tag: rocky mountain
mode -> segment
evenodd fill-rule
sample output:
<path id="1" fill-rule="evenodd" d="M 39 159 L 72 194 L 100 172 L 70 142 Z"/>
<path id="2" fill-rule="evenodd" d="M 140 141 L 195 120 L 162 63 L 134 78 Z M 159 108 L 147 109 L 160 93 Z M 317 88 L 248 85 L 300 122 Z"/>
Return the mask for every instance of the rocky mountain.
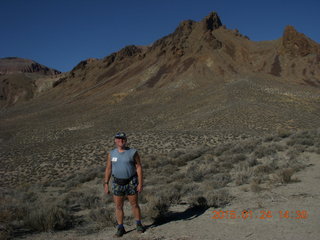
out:
<path id="1" fill-rule="evenodd" d="M 30 101 L 7 108 L 2 115 L 2 121 L 13 127 L 18 125 L 27 134 L 29 128 L 38 128 L 42 131 L 74 128 L 78 123 L 90 126 L 86 131 L 93 131 L 87 136 L 97 136 L 97 132 L 111 132 L 121 129 L 132 131 L 143 131 L 152 129 L 154 131 L 187 131 L 191 130 L 210 132 L 255 133 L 275 131 L 284 128 L 311 128 L 319 125 L 320 113 L 320 45 L 303 34 L 298 32 L 291 26 L 286 27 L 282 37 L 276 40 L 258 42 L 252 41 L 237 30 L 231 30 L 224 26 L 217 13 L 213 12 L 199 22 L 188 20 L 181 22 L 174 32 L 156 41 L 150 46 L 128 46 L 102 59 L 88 59 L 81 62 L 69 72 L 52 78 L 51 84 Z M 29 124 L 23 127 L 11 119 L 17 119 L 17 113 Z"/>
<path id="2" fill-rule="evenodd" d="M 286 27 L 283 36 L 278 40 L 262 42 L 254 42 L 242 35 L 236 30 L 229 30 L 224 26 L 216 13 L 212 13 L 200 22 L 188 20 L 181 23 L 173 33 L 157 41 L 150 47 L 127 46 L 118 52 L 112 54 L 101 60 L 83 61 L 71 71 L 69 76 L 62 81 L 66 84 L 82 79 L 82 84 L 75 84 L 77 88 L 100 85 L 104 82 L 109 88 L 116 85 L 122 89 L 133 89 L 138 91 L 150 88 L 166 88 L 187 87 L 192 88 L 205 85 L 214 81 L 228 80 L 250 75 L 265 76 L 305 85 L 320 86 L 319 60 L 320 56 L 320 45 L 297 31 L 291 26 Z"/>
<path id="3" fill-rule="evenodd" d="M 38 79 L 51 78 L 61 73 L 54 69 L 49 68 L 34 61 L 26 59 L 14 57 L 10 57 L 6 58 L 0 58 L 0 106 L 10 106 L 16 103 L 23 101 L 32 99 L 37 91 L 43 89 L 43 83 L 48 81 L 43 81 Z"/>
<path id="4" fill-rule="evenodd" d="M 14 57 L 9 57 L 5 58 L 1 58 L 0 61 L 0 75 L 12 74 L 21 73 L 38 73 L 46 75 L 55 75 L 60 73 L 60 71 L 53 69 L 47 67 L 36 62 L 32 60 Z"/>

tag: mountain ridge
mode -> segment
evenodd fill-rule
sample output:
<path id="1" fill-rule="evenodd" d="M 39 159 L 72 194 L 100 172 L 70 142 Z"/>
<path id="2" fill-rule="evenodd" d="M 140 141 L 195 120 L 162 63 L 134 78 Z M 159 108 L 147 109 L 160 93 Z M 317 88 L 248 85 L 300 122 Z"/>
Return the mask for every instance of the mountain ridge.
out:
<path id="1" fill-rule="evenodd" d="M 227 29 L 214 11 L 198 22 L 190 20 L 182 21 L 174 32 L 156 41 L 150 46 L 128 46 L 101 59 L 89 59 L 82 61 L 69 72 L 59 75 L 52 79 L 50 86 L 31 100 L 8 108 L 4 119 L 12 119 L 17 112 L 31 112 L 27 121 L 36 121 L 41 118 L 45 126 L 60 128 L 62 123 L 60 116 L 64 118 L 63 122 L 86 121 L 93 122 L 106 131 L 120 129 L 165 129 L 177 131 L 191 129 L 216 131 L 251 132 L 266 132 L 282 128 L 311 128 L 317 125 L 319 117 L 319 88 L 320 84 L 319 45 L 290 27 L 284 31 L 285 38 L 270 41 L 254 42 L 236 30 Z M 216 126 L 225 126 L 218 130 Z"/>

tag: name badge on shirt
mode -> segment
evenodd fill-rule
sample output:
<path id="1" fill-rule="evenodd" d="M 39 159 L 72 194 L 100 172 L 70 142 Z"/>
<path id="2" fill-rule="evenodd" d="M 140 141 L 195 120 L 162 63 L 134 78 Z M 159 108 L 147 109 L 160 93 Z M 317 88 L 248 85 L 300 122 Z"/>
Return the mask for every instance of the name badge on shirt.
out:
<path id="1" fill-rule="evenodd" d="M 111 161 L 114 162 L 118 161 L 117 160 L 117 158 L 116 157 L 112 157 Z"/>

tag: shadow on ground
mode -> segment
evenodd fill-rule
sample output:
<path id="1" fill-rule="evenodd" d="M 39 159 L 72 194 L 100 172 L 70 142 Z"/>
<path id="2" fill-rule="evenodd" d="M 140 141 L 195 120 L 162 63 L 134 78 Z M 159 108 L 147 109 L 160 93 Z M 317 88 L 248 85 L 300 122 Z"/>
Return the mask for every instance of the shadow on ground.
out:
<path id="1" fill-rule="evenodd" d="M 145 229 L 152 228 L 165 224 L 176 221 L 181 221 L 181 220 L 185 221 L 194 219 L 194 218 L 198 217 L 204 213 L 208 208 L 209 207 L 204 207 L 194 206 L 196 207 L 191 207 L 182 212 L 170 212 L 164 216 L 155 220 L 154 223 L 144 226 L 147 228 Z"/>

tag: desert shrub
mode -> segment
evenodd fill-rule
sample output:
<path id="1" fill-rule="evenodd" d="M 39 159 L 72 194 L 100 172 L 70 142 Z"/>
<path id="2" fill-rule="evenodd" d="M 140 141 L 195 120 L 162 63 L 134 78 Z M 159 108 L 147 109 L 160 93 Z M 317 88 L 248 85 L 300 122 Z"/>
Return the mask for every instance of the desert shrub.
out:
<path id="1" fill-rule="evenodd" d="M 276 153 L 276 150 L 272 148 L 269 146 L 258 146 L 255 151 L 254 154 L 257 158 L 261 158 L 267 156 L 269 156 Z"/>
<path id="2" fill-rule="evenodd" d="M 188 168 L 186 174 L 187 177 L 189 178 L 193 181 L 198 182 L 202 181 L 202 180 L 204 176 L 203 171 L 199 165 L 197 164 L 191 164 Z"/>
<path id="3" fill-rule="evenodd" d="M 217 208 L 219 207 L 223 207 L 229 203 L 232 199 L 232 197 L 227 190 L 221 189 L 217 190 L 211 191 L 205 193 L 205 194 L 197 196 L 194 196 L 189 199 L 189 204 L 193 207 L 197 207 L 204 208 L 213 207 Z"/>
<path id="4" fill-rule="evenodd" d="M 181 167 L 187 165 L 187 162 L 182 158 L 178 158 L 174 159 L 174 160 L 173 164 L 179 167 Z"/>
<path id="5" fill-rule="evenodd" d="M 78 174 L 79 181 L 80 183 L 84 183 L 92 180 L 96 178 L 96 177 L 100 177 L 100 178 L 104 176 L 104 173 L 105 167 L 95 167 L 97 168 L 92 168 L 85 171 L 84 173 Z"/>
<path id="6" fill-rule="evenodd" d="M 165 187 L 162 186 L 158 187 L 156 191 L 154 190 L 150 193 L 145 195 L 146 203 L 148 198 L 150 198 L 150 194 L 152 195 L 156 193 L 157 195 L 162 196 L 168 201 L 169 207 L 171 204 L 175 204 L 179 203 L 182 197 L 182 185 L 178 183 L 172 183 L 170 184 L 165 185 Z"/>
<path id="7" fill-rule="evenodd" d="M 94 194 L 84 194 L 80 199 L 80 205 L 84 207 L 82 208 L 94 208 L 98 206 L 101 201 L 100 197 Z"/>
<path id="8" fill-rule="evenodd" d="M 220 160 L 219 165 L 219 169 L 225 169 L 229 170 L 227 169 L 232 169 L 233 167 L 233 163 L 230 161 L 221 161 L 221 159 L 218 160 Z"/>
<path id="9" fill-rule="evenodd" d="M 102 179 L 104 175 L 105 167 L 96 167 L 94 168 L 88 169 L 84 171 L 80 171 L 74 174 L 67 176 L 63 181 L 65 182 L 64 185 L 67 190 L 69 190 L 79 185 L 80 184 L 93 180 L 96 178 L 98 178 Z M 61 186 L 61 183 L 60 185 L 58 184 L 57 186 Z"/>
<path id="10" fill-rule="evenodd" d="M 161 155 L 159 154 L 158 156 L 150 155 L 147 160 L 146 158 L 143 162 L 143 168 L 145 164 L 144 165 L 145 161 L 148 165 L 149 169 L 155 169 L 161 166 L 161 167 L 169 164 L 172 163 L 172 160 L 167 157 L 166 155 L 162 154 Z"/>
<path id="11" fill-rule="evenodd" d="M 159 194 L 154 194 L 152 195 L 148 195 L 147 200 L 146 208 L 143 212 L 147 215 L 145 216 L 150 219 L 155 221 L 159 221 L 163 220 L 166 216 L 168 212 L 170 206 L 169 201 L 167 197 Z"/>
<path id="12" fill-rule="evenodd" d="M 177 158 L 182 155 L 184 154 L 184 152 L 180 150 L 176 150 L 178 151 L 171 151 L 168 153 L 168 157 L 173 158 L 173 159 Z"/>
<path id="13" fill-rule="evenodd" d="M 307 151 L 308 147 L 305 145 L 298 145 L 300 144 L 296 145 L 293 146 L 297 152 L 302 153 L 306 151 Z"/>
<path id="14" fill-rule="evenodd" d="M 208 192 L 205 196 L 207 203 L 209 207 L 216 207 L 214 208 L 222 207 L 228 204 L 232 199 L 232 197 L 227 190 L 223 189 L 219 189 L 212 192 Z"/>
<path id="15" fill-rule="evenodd" d="M 181 161 L 186 162 L 191 161 L 201 156 L 202 154 L 203 153 L 199 150 L 194 150 L 189 152 L 188 152 L 178 157 L 177 160 L 178 158 L 180 162 Z"/>
<path id="16" fill-rule="evenodd" d="M 246 160 L 246 155 L 241 153 L 239 154 L 235 154 L 231 156 L 231 162 L 234 163 L 235 163 Z"/>
<path id="17" fill-rule="evenodd" d="M 168 187 L 167 192 L 168 199 L 171 205 L 172 204 L 178 204 L 180 201 L 182 197 L 182 185 L 177 183 L 173 183 L 175 184 L 172 184 Z"/>
<path id="18" fill-rule="evenodd" d="M 311 146 L 309 147 L 308 147 L 307 151 L 309 152 L 318 153 L 319 155 L 320 151 L 319 147 L 315 146 Z"/>
<path id="19" fill-rule="evenodd" d="M 230 152 L 233 154 L 249 154 L 253 152 L 260 143 L 261 145 L 262 140 L 260 139 L 247 139 L 247 140 L 240 142 L 236 144 L 231 148 Z"/>
<path id="20" fill-rule="evenodd" d="M 277 135 L 281 138 L 286 138 L 292 135 L 294 133 L 290 130 L 284 129 L 279 129 L 277 133 Z"/>
<path id="21" fill-rule="evenodd" d="M 286 169 L 282 169 L 277 172 L 277 174 L 278 178 L 281 183 L 288 183 L 292 182 L 292 176 L 294 173 L 295 172 L 293 168 L 284 168 Z"/>
<path id="22" fill-rule="evenodd" d="M 297 142 L 297 144 L 309 146 L 313 146 L 314 144 L 314 140 L 311 138 L 301 138 L 303 139 L 298 139 Z"/>
<path id="23" fill-rule="evenodd" d="M 69 228 L 72 224 L 72 218 L 70 214 L 64 209 L 60 207 L 53 205 L 42 205 L 40 204 L 33 208 L 29 209 L 29 211 L 24 220 L 26 226 L 30 227 L 33 230 L 37 231 L 41 231 L 60 230 Z"/>
<path id="24" fill-rule="evenodd" d="M 147 196 L 146 198 L 147 195 L 145 191 L 142 191 L 142 192 L 138 194 L 138 199 L 140 200 L 138 200 L 140 204 L 146 204 L 147 202 Z"/>
<path id="25" fill-rule="evenodd" d="M 81 217 L 81 218 L 76 229 L 79 233 L 86 234 L 90 234 L 95 233 L 107 227 L 111 227 L 116 225 L 116 221 L 113 207 L 109 206 L 106 207 L 93 209 L 89 211 L 87 215 Z"/>
<path id="26" fill-rule="evenodd" d="M 180 191 L 183 197 L 189 197 L 194 194 L 197 195 L 202 194 L 202 192 L 198 184 L 193 182 L 190 182 L 192 183 L 182 185 Z"/>
<path id="27" fill-rule="evenodd" d="M 239 186 L 240 185 L 247 183 L 249 178 L 250 178 L 250 174 L 249 176 L 246 172 L 237 172 L 235 178 L 235 184 Z"/>
<path id="28" fill-rule="evenodd" d="M 219 165 L 215 163 L 210 163 L 212 164 L 205 164 L 203 171 L 204 177 L 209 178 L 213 175 L 220 172 Z"/>
<path id="29" fill-rule="evenodd" d="M 115 225 L 116 223 L 115 215 L 114 213 L 114 209 L 110 206 L 111 207 L 98 208 L 90 210 L 89 215 L 88 213 L 89 220 L 94 222 L 95 230 L 100 230 L 106 227 L 110 227 Z"/>
<path id="30" fill-rule="evenodd" d="M 249 164 L 248 161 L 243 161 L 245 162 L 241 162 L 234 168 L 235 174 L 234 172 L 235 178 L 235 184 L 237 185 L 241 185 L 247 183 L 249 179 L 252 175 L 252 169 Z"/>
<path id="31" fill-rule="evenodd" d="M 208 208 L 208 204 L 207 199 L 203 196 L 193 196 L 188 199 L 188 202 L 191 207 L 202 208 Z"/>
<path id="32" fill-rule="evenodd" d="M 288 147 L 283 146 L 278 143 L 273 143 L 269 145 L 269 149 L 270 148 L 278 152 L 283 151 Z"/>
<path id="33" fill-rule="evenodd" d="M 263 190 L 262 186 L 261 188 L 258 182 L 253 180 L 250 185 L 250 190 L 253 192 L 260 192 Z"/>
<path id="34" fill-rule="evenodd" d="M 172 174 L 171 178 L 170 178 L 172 182 L 180 183 L 184 183 L 186 184 L 188 180 L 186 178 L 185 174 L 181 172 L 176 172 Z"/>
<path id="35" fill-rule="evenodd" d="M 232 148 L 232 144 L 228 143 L 229 144 L 223 144 L 219 145 L 215 148 L 214 149 L 214 153 L 212 153 L 216 156 L 220 156 L 225 152 Z"/>
<path id="36" fill-rule="evenodd" d="M 213 161 L 215 157 L 214 155 L 209 153 L 206 153 L 202 155 L 204 160 L 207 161 Z"/>
<path id="37" fill-rule="evenodd" d="M 78 205 L 83 209 L 90 208 L 94 208 L 98 206 L 99 206 L 102 201 L 103 200 L 99 197 L 97 192 L 93 189 L 85 189 L 84 191 L 80 192 L 70 192 L 66 195 L 62 201 L 65 205 L 69 206 L 74 205 Z"/>
<path id="38" fill-rule="evenodd" d="M 274 171 L 274 168 L 268 164 L 260 164 L 262 165 L 258 165 L 253 168 L 253 174 L 256 176 L 260 175 L 264 175 L 270 173 Z"/>
<path id="39" fill-rule="evenodd" d="M 252 167 L 258 165 L 259 163 L 255 157 L 251 157 L 247 160 L 248 166 Z"/>
<path id="40" fill-rule="evenodd" d="M 164 166 L 163 166 L 159 169 L 162 175 L 165 176 L 173 176 L 171 175 L 179 170 L 177 166 L 176 165 L 168 164 Z"/>
<path id="41" fill-rule="evenodd" d="M 275 138 L 275 136 L 273 135 L 268 135 L 264 138 L 264 142 L 270 142 L 274 140 Z"/>
<path id="42" fill-rule="evenodd" d="M 232 179 L 231 180 L 231 175 L 227 172 L 221 172 L 223 173 L 219 173 L 212 175 L 212 176 L 210 180 L 212 185 L 215 189 L 221 188 L 227 185 Z"/>

